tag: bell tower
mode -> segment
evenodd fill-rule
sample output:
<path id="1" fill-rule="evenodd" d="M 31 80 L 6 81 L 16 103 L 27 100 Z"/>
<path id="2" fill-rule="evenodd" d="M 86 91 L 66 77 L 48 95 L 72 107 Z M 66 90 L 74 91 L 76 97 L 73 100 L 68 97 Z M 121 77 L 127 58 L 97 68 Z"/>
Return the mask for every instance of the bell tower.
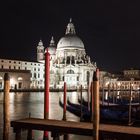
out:
<path id="1" fill-rule="evenodd" d="M 37 62 L 44 62 L 44 48 L 42 40 L 40 40 L 37 47 Z"/>

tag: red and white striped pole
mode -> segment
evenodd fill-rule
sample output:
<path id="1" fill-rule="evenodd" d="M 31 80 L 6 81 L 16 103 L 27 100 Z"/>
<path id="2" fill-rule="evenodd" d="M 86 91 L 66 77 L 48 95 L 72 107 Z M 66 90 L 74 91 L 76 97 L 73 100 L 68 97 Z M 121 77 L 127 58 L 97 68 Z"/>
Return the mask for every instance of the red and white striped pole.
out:
<path id="1" fill-rule="evenodd" d="M 49 117 L 49 90 L 50 76 L 50 55 L 48 51 L 48 49 L 46 49 L 45 58 L 45 85 L 44 100 L 44 119 L 48 119 Z M 49 138 L 48 139 L 49 135 L 48 137 L 48 131 L 44 131 L 44 140 L 48 140 Z"/>
<path id="2" fill-rule="evenodd" d="M 66 89 L 67 91 L 66 86 L 66 82 L 64 82 L 64 89 L 63 102 L 64 103 L 63 110 L 63 120 L 66 120 Z"/>

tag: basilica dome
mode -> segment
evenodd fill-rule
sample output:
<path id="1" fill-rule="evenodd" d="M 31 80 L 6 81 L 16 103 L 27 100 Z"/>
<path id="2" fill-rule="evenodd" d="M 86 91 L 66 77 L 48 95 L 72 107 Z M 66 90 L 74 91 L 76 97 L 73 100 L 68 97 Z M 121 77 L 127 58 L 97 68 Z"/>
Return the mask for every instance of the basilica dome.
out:
<path id="1" fill-rule="evenodd" d="M 65 47 L 70 48 L 80 48 L 84 49 L 84 45 L 82 41 L 78 36 L 74 35 L 66 35 L 60 39 L 57 45 L 57 49 L 63 48 L 67 48 Z"/>
<path id="2" fill-rule="evenodd" d="M 57 45 L 57 49 L 67 48 L 68 49 L 73 49 L 71 48 L 78 49 L 84 49 L 84 45 L 82 41 L 76 34 L 74 26 L 72 22 L 71 23 L 71 19 L 70 18 L 70 23 L 68 23 L 66 30 L 65 36 L 60 39 Z"/>

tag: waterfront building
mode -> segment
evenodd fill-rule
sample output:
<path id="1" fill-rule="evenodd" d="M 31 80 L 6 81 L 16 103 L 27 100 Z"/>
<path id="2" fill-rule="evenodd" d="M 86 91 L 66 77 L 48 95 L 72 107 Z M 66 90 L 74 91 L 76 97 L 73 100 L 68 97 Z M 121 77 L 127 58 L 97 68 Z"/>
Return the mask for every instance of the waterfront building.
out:
<path id="1" fill-rule="evenodd" d="M 118 73 L 120 74 L 115 73 L 113 74 L 105 71 L 101 71 L 100 74 L 100 89 L 105 88 L 103 89 L 108 89 L 108 85 L 110 89 L 121 90 L 130 90 L 131 87 L 134 90 L 140 90 L 140 70 L 134 69 L 126 69 L 121 72 Z"/>
<path id="2" fill-rule="evenodd" d="M 37 88 L 44 88 L 44 65 L 43 63 L 35 62 L 31 62 L 18 60 L 4 59 L 0 59 L 0 89 L 3 89 L 4 81 L 3 79 L 5 71 L 6 72 L 8 72 L 10 76 L 11 84 L 12 85 L 10 85 L 12 89 L 15 88 L 20 89 Z"/>
<path id="3" fill-rule="evenodd" d="M 31 82 L 30 77 L 31 79 L 31 74 L 29 70 L 25 70 L 11 69 L 0 69 L 0 89 L 3 89 L 4 85 L 4 79 L 3 79 L 5 72 L 9 73 L 10 77 L 10 88 L 13 89 L 23 89 L 28 88 L 29 90 Z"/>

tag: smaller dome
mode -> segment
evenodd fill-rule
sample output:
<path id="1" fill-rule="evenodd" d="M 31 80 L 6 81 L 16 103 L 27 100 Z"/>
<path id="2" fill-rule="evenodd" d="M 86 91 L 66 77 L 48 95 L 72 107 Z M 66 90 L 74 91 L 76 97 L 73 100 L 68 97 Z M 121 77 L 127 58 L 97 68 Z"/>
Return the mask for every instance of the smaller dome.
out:
<path id="1" fill-rule="evenodd" d="M 51 55 L 55 55 L 56 49 L 55 41 L 54 40 L 53 36 L 52 36 L 48 49 L 48 50 L 50 54 Z"/>

